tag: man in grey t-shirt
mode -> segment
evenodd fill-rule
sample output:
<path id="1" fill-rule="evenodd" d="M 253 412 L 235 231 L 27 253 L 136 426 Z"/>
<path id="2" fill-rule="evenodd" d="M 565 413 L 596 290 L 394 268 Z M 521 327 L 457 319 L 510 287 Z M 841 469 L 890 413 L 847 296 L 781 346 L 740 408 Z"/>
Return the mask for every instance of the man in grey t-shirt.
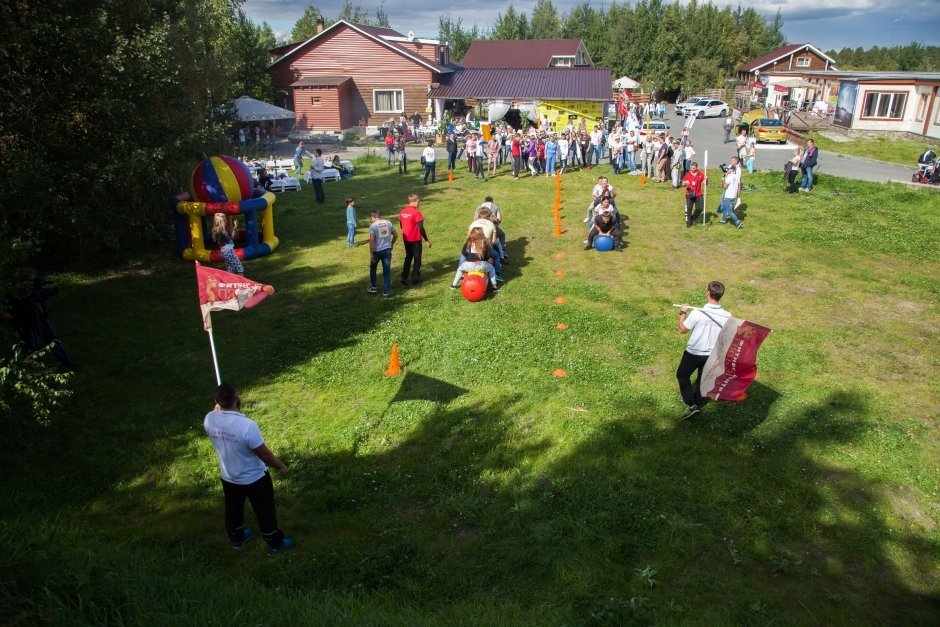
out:
<path id="1" fill-rule="evenodd" d="M 370 263 L 370 286 L 366 292 L 373 294 L 377 293 L 377 265 L 381 261 L 383 270 L 383 296 L 387 299 L 390 295 L 391 273 L 391 257 L 393 246 L 397 239 L 398 235 L 392 223 L 387 220 L 381 218 L 379 211 L 372 211 L 369 233 Z"/>

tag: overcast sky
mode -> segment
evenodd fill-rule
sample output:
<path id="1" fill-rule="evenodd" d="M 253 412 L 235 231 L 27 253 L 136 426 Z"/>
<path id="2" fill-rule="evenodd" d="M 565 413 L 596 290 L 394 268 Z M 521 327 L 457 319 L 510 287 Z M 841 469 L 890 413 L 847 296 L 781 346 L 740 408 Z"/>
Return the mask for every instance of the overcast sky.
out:
<path id="1" fill-rule="evenodd" d="M 771 16 L 780 8 L 784 21 L 784 34 L 790 43 L 811 43 L 824 50 L 855 47 L 889 46 L 917 41 L 929 45 L 940 45 L 940 4 L 935 0 L 768 0 L 740 0 L 743 6 L 755 6 L 758 10 Z M 445 0 L 389 0 L 384 3 L 391 27 L 403 33 L 414 31 L 417 36 L 436 37 L 439 17 L 444 14 L 455 20 L 460 18 L 467 28 L 475 24 L 484 29 L 490 28 L 495 18 L 509 4 L 497 1 L 467 0 L 452 3 Z M 311 2 L 303 0 L 246 0 L 243 6 L 248 17 L 258 23 L 267 21 L 280 37 L 287 38 L 294 23 Z M 344 0 L 322 0 L 314 3 L 327 17 L 337 16 Z M 554 4 L 561 15 L 580 2 L 576 0 L 555 0 Z M 536 0 L 513 1 L 515 9 L 530 14 Z M 367 0 L 359 2 L 353 1 L 373 16 L 379 1 Z M 592 1 L 591 5 L 598 8 L 606 6 L 606 2 Z M 725 4 L 719 0 L 715 4 L 721 6 Z M 737 1 L 729 3 L 737 6 Z"/>

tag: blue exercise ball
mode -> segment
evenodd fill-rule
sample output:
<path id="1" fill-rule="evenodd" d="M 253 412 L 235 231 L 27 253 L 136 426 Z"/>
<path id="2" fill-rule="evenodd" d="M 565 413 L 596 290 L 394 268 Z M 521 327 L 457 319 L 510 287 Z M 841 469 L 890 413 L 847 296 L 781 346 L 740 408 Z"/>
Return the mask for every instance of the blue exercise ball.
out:
<path id="1" fill-rule="evenodd" d="M 594 246 L 597 251 L 602 252 L 612 251 L 614 248 L 614 238 L 608 235 L 598 235 L 594 240 Z"/>

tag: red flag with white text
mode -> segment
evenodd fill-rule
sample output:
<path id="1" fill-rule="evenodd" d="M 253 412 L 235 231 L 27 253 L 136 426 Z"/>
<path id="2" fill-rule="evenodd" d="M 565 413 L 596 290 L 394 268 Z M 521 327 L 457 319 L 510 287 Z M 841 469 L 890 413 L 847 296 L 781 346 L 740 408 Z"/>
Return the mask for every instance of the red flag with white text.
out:
<path id="1" fill-rule="evenodd" d="M 239 310 L 243 308 L 252 308 L 270 295 L 274 294 L 274 288 L 245 278 L 242 276 L 209 267 L 203 266 L 197 262 L 196 269 L 199 301 L 204 323 L 204 327 L 206 331 L 212 330 L 210 312 L 226 310 Z"/>
<path id="2" fill-rule="evenodd" d="M 757 354 L 762 342 L 771 331 L 769 328 L 732 317 L 725 322 L 714 347 L 706 363 L 701 377 L 700 388 L 701 394 L 715 400 L 737 402 L 746 399 L 746 391 L 756 378 L 757 368 Z"/>

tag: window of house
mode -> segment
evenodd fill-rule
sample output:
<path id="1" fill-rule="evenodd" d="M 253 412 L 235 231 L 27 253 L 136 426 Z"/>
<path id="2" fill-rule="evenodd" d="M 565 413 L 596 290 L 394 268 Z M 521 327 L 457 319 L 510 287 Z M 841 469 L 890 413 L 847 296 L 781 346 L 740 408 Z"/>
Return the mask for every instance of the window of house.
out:
<path id="1" fill-rule="evenodd" d="M 447 47 L 443 46 L 438 47 L 436 62 L 440 64 L 447 64 L 448 62 Z"/>
<path id="2" fill-rule="evenodd" d="M 925 117 L 927 108 L 928 100 L 928 94 L 921 93 L 919 99 L 918 108 L 917 110 L 916 121 L 923 121 Z"/>
<path id="3" fill-rule="evenodd" d="M 907 93 L 891 92 L 867 92 L 863 102 L 862 113 L 862 117 L 874 118 L 897 119 L 902 119 L 906 103 Z"/>
<path id="4" fill-rule="evenodd" d="M 554 67 L 570 67 L 574 60 L 570 57 L 552 57 L 551 64 Z"/>
<path id="5" fill-rule="evenodd" d="M 796 67 L 810 67 L 811 61 L 810 57 L 800 57 L 796 59 Z"/>
<path id="6" fill-rule="evenodd" d="M 401 113 L 404 111 L 403 98 L 403 90 L 373 90 L 374 113 Z"/>

